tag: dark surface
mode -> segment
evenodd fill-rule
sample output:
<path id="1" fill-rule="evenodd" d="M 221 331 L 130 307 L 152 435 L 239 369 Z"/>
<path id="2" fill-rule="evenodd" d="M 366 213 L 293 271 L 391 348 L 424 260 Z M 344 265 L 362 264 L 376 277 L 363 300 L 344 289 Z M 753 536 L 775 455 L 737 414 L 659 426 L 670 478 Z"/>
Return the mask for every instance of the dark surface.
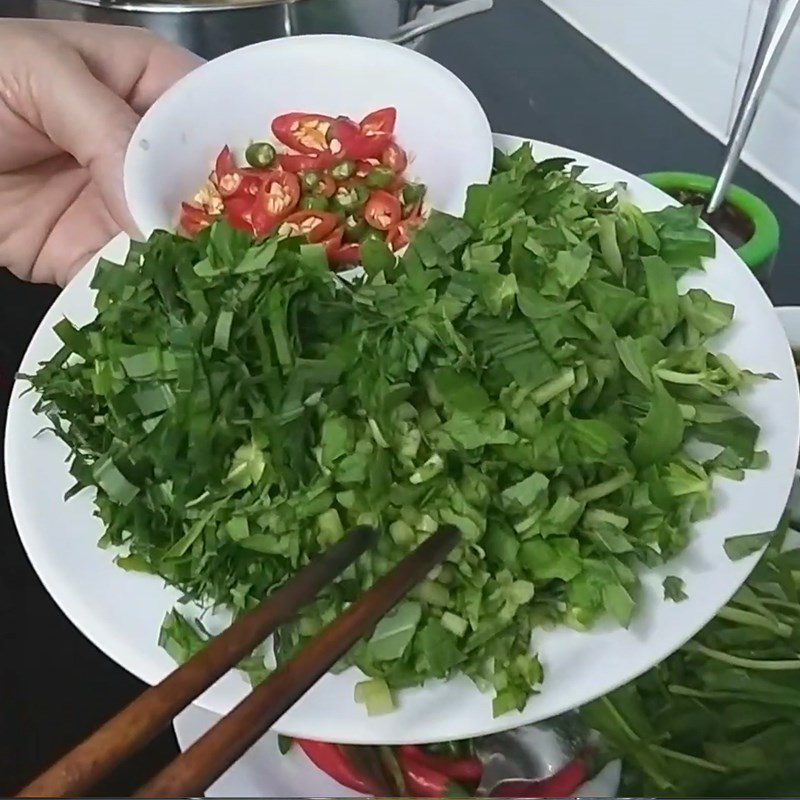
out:
<path id="1" fill-rule="evenodd" d="M 721 161 L 723 147 L 541 4 L 532 0 L 497 0 L 494 12 L 429 36 L 424 50 L 458 74 L 478 94 L 496 131 L 533 137 L 584 151 L 636 173 L 675 169 L 715 174 Z M 9 793 L 133 697 L 142 685 L 105 657 L 76 631 L 45 592 L 25 557 L 9 514 L 4 481 L 0 496 L 0 718 L 0 795 Z M 4 422 L 10 381 L 33 331 L 56 294 L 49 288 L 23 285 L 0 271 L 0 407 Z M 780 304 L 800 302 L 800 280 L 794 258 L 800 244 L 800 209 L 776 188 L 745 167 L 736 180 L 766 201 L 778 216 L 783 232 L 782 252 L 776 264 L 772 288 L 773 299 Z M 111 794 L 123 794 L 140 783 L 169 757 L 175 747 L 173 737 L 167 733 L 104 789 Z M 2 0 L 3 14 L 23 14 L 27 3 Z M 54 531 L 54 535 L 80 535 L 80 531 Z"/>

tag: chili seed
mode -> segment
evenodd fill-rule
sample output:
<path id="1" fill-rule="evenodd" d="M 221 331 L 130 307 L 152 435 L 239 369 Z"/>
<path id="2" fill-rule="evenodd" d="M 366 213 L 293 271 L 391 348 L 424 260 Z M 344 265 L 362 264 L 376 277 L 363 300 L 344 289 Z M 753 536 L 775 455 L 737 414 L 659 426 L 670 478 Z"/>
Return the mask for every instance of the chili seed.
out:
<path id="1" fill-rule="evenodd" d="M 356 168 L 355 163 L 349 160 L 345 160 L 334 166 L 330 169 L 331 176 L 337 180 L 346 180 L 354 175 Z"/>
<path id="2" fill-rule="evenodd" d="M 300 178 L 302 187 L 305 191 L 310 193 L 314 191 L 319 183 L 320 179 L 318 173 L 311 171 L 301 173 Z"/>

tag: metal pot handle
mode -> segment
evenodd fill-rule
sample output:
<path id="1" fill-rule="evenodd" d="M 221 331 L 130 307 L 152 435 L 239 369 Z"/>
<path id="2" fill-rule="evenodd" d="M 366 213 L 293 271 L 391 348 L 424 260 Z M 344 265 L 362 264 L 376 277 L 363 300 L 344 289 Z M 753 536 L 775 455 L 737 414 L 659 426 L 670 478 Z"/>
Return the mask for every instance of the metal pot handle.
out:
<path id="1" fill-rule="evenodd" d="M 427 15 L 422 19 L 415 19 L 399 27 L 387 40 L 397 44 L 404 44 L 426 33 L 461 19 L 480 13 L 491 10 L 493 6 L 493 0 L 461 0 L 461 1 L 435 11 Z"/>

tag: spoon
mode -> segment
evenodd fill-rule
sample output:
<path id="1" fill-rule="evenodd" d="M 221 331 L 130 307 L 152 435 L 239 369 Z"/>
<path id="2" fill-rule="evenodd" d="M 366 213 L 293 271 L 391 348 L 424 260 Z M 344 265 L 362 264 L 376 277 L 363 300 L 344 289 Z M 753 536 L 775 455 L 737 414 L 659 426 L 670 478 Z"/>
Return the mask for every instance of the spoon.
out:
<path id="1" fill-rule="evenodd" d="M 574 760 L 576 756 L 584 750 L 587 744 L 586 729 L 575 712 L 570 712 L 549 721 L 483 737 L 476 742 L 476 754 L 483 764 L 483 776 L 477 792 L 479 796 L 492 796 L 505 784 L 518 784 L 522 782 L 538 782 L 554 776 Z"/>
<path id="2" fill-rule="evenodd" d="M 800 17 L 800 0 L 789 0 L 780 12 L 781 0 L 770 0 L 763 31 L 749 79 L 742 97 L 726 150 L 724 163 L 708 204 L 707 213 L 711 216 L 721 207 L 735 174 L 742 152 L 761 102 L 794 27 Z"/>

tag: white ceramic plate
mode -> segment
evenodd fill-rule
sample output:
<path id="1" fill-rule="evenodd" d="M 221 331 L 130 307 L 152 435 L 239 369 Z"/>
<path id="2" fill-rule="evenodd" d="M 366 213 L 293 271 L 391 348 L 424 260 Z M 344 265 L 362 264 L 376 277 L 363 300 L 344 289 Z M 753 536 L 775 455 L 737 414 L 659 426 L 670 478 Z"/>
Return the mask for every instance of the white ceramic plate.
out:
<path id="1" fill-rule="evenodd" d="M 749 473 L 742 483 L 717 480 L 715 516 L 698 525 L 688 550 L 667 567 L 645 574 L 642 609 L 628 631 L 605 625 L 587 634 L 565 629 L 535 635 L 533 646 L 540 653 L 547 673 L 542 692 L 531 699 L 523 713 L 492 718 L 490 701 L 464 677 L 400 693 L 397 712 L 370 719 L 352 699 L 357 671 L 325 676 L 276 726 L 277 731 L 294 736 L 352 743 L 414 743 L 476 736 L 548 718 L 600 696 L 646 671 L 694 635 L 734 593 L 755 564 L 757 556 L 731 563 L 721 547 L 728 536 L 774 529 L 787 502 L 797 457 L 800 416 L 797 380 L 789 346 L 773 309 L 758 283 L 730 247 L 720 240 L 718 256 L 707 264 L 707 272 L 688 275 L 685 285 L 701 287 L 736 306 L 735 323 L 716 344 L 744 367 L 776 374 L 782 380 L 761 382 L 742 402 L 742 406 L 762 427 L 760 446 L 771 453 L 769 468 Z M 9 410 L 6 443 L 7 480 L 13 513 L 27 552 L 46 587 L 71 620 L 104 652 L 146 682 L 157 683 L 174 665 L 157 644 L 157 633 L 164 615 L 178 599 L 178 591 L 164 588 L 159 579 L 115 569 L 111 554 L 94 546 L 102 532 L 87 491 L 65 504 L 61 498 L 71 483 L 65 463 L 67 449 L 49 434 L 33 439 L 44 423 L 31 413 L 35 398 L 17 384 Z M 65 315 L 80 325 L 91 319 L 90 263 L 59 298 L 43 321 L 26 354 L 21 370 L 31 372 L 59 347 L 51 326 Z M 571 156 L 589 167 L 584 178 L 590 182 L 628 182 L 632 199 L 645 209 L 657 209 L 672 201 L 663 193 L 630 174 L 595 159 L 547 144 L 533 143 L 537 158 Z M 249 691 L 240 675 L 229 674 L 199 698 L 198 705 L 218 713 L 225 713 Z M 661 582 L 667 573 L 683 576 L 690 599 L 678 604 L 662 602 Z M 122 259 L 127 243 L 119 237 L 103 251 L 107 258 Z M 514 149 L 522 140 L 497 136 L 498 146 Z"/>
<path id="2" fill-rule="evenodd" d="M 294 111 L 349 116 L 357 120 L 372 111 L 391 105 L 397 109 L 396 141 L 409 153 L 409 175 L 428 186 L 427 201 L 436 209 L 456 214 L 462 211 L 468 185 L 488 180 L 492 161 L 492 134 L 486 115 L 474 95 L 456 76 L 430 58 L 392 43 L 359 37 L 324 35 L 290 37 L 262 42 L 227 54 L 198 68 L 169 89 L 145 114 L 132 137 L 125 159 L 125 194 L 135 222 L 145 235 L 157 228 L 171 229 L 175 225 L 181 201 L 192 198 L 207 179 L 213 161 L 226 142 L 239 156 L 250 141 L 271 139 L 270 124 L 277 115 Z"/>

